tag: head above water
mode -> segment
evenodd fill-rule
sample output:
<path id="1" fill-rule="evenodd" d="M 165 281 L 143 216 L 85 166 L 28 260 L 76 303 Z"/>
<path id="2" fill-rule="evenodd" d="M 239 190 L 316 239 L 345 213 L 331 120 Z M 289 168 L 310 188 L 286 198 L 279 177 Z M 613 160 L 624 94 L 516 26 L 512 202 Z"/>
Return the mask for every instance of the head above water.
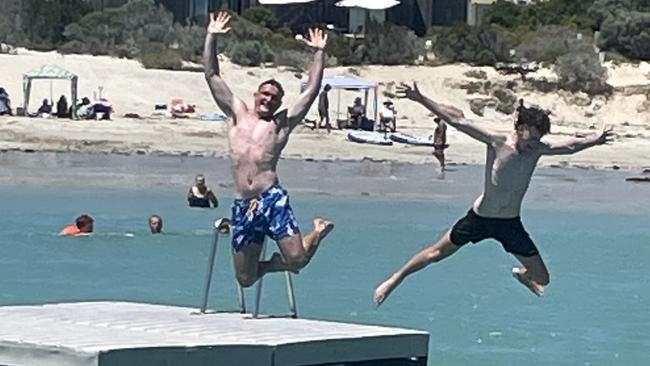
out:
<path id="1" fill-rule="evenodd" d="M 549 115 L 550 113 L 536 106 L 526 107 L 524 105 L 523 99 L 520 99 L 518 108 L 517 109 L 517 118 L 514 125 L 518 138 L 525 140 L 532 139 L 540 140 L 539 139 L 550 132 L 550 122 Z"/>
<path id="2" fill-rule="evenodd" d="M 162 231 L 163 225 L 163 221 L 161 217 L 161 216 L 155 214 L 150 216 L 148 224 L 151 232 L 153 234 L 161 233 Z"/>
<path id="3" fill-rule="evenodd" d="M 270 79 L 263 82 L 259 85 L 258 90 L 254 93 L 255 103 L 255 111 L 258 116 L 263 119 L 268 119 L 272 118 L 275 112 L 280 108 L 284 94 L 284 90 L 281 84 L 277 81 L 273 79 Z"/>
<path id="4" fill-rule="evenodd" d="M 198 186 L 205 186 L 205 179 L 204 175 L 200 174 L 195 177 L 195 184 Z"/>
<path id="5" fill-rule="evenodd" d="M 92 233 L 94 228 L 93 229 L 94 220 L 92 217 L 86 214 L 83 214 L 76 218 L 75 223 L 76 227 L 83 233 Z"/>

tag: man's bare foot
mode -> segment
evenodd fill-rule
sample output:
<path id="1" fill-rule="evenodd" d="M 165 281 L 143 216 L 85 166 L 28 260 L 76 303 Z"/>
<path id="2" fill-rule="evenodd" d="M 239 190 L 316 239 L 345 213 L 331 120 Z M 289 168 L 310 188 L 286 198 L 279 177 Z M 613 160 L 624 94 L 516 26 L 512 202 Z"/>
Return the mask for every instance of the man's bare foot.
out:
<path id="1" fill-rule="evenodd" d="M 529 278 L 526 274 L 526 268 L 517 267 L 512 268 L 512 273 L 513 277 L 526 287 L 537 296 L 544 296 L 544 286 L 540 285 L 534 281 Z"/>
<path id="2" fill-rule="evenodd" d="M 315 232 L 319 234 L 318 235 L 319 241 L 325 238 L 334 227 L 334 223 L 330 221 L 320 218 L 316 217 L 313 222 Z"/>
<path id="3" fill-rule="evenodd" d="M 377 306 L 381 305 L 391 293 L 401 282 L 395 274 L 381 284 L 375 289 L 374 300 Z"/>

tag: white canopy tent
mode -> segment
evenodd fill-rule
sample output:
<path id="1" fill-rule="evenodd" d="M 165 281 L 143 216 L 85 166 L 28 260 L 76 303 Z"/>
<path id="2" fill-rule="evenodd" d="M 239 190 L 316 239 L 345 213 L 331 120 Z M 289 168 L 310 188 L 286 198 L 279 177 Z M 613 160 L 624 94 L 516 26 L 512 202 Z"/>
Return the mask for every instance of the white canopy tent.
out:
<path id="1" fill-rule="evenodd" d="M 71 97 L 70 102 L 72 110 L 71 118 L 76 118 L 76 109 L 78 76 L 75 74 L 56 65 L 44 65 L 37 69 L 23 74 L 23 87 L 24 99 L 23 106 L 25 115 L 28 115 L 29 102 L 32 84 L 32 81 L 41 79 L 48 80 L 70 80 L 71 84 Z"/>
<path id="2" fill-rule="evenodd" d="M 335 76 L 324 77 L 322 81 L 321 88 L 328 84 L 334 89 L 338 89 L 337 100 L 337 118 L 340 114 L 340 109 L 341 105 L 340 96 L 340 90 L 364 90 L 364 105 L 367 110 L 369 95 L 369 91 L 373 89 L 373 110 L 374 120 L 377 121 L 378 105 L 377 83 L 366 81 L 352 76 L 340 75 Z M 306 86 L 306 82 L 303 82 L 301 86 L 303 90 Z"/>

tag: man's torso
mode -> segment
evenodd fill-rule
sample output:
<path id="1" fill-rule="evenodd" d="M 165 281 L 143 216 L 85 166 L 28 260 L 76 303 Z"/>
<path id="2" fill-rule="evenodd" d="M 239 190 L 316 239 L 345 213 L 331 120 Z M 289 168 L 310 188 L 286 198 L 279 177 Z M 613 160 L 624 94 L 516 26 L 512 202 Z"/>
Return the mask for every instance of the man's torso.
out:
<path id="1" fill-rule="evenodd" d="M 236 194 L 238 198 L 249 198 L 257 196 L 271 187 L 278 181 L 276 170 L 277 163 L 281 153 L 288 141 L 289 129 L 286 118 L 286 113 L 278 113 L 272 121 L 261 120 L 256 115 L 247 112 L 242 114 L 229 129 L 230 153 Z"/>

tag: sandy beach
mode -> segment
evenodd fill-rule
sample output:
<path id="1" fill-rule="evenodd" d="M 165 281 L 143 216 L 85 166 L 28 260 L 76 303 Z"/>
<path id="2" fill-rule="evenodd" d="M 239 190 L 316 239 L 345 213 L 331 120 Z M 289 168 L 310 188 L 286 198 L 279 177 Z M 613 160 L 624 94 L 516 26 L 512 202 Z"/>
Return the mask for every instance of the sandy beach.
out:
<path id="1" fill-rule="evenodd" d="M 98 95 L 100 86 L 102 95 L 112 101 L 115 111 L 112 121 L 83 121 L 14 117 L 0 117 L 0 150 L 75 152 L 225 157 L 228 152 L 226 125 L 222 122 L 151 117 L 154 105 L 168 103 L 173 98 L 181 98 L 188 103 L 196 104 L 198 114 L 220 113 L 209 93 L 202 72 L 145 70 L 135 61 L 103 57 L 68 55 L 20 50 L 19 55 L 0 55 L 3 71 L 0 75 L 0 84 L 9 92 L 14 107 L 22 105 L 22 74 L 45 64 L 55 64 L 79 75 L 79 97 Z M 650 63 L 635 65 L 609 66 L 609 83 L 618 90 L 608 99 L 601 97 L 591 98 L 562 92 L 545 94 L 531 91 L 520 91 L 516 96 L 553 111 L 551 140 L 560 139 L 573 134 L 592 132 L 604 123 L 614 125 L 617 139 L 614 144 L 596 148 L 571 156 L 546 157 L 540 162 L 544 166 L 570 166 L 639 171 L 650 166 L 650 102 L 646 95 L 650 89 Z M 509 131 L 512 127 L 512 117 L 487 108 L 483 117 L 471 113 L 468 101 L 478 95 L 468 95 L 459 85 L 474 80 L 464 75 L 468 70 L 477 69 L 485 71 L 490 81 L 500 84 L 517 77 L 500 75 L 493 68 L 475 68 L 464 64 L 436 67 L 378 66 L 353 68 L 342 67 L 326 69 L 326 76 L 358 73 L 361 78 L 379 83 L 379 103 L 387 98 L 382 95 L 396 83 L 417 80 L 423 92 L 438 101 L 460 107 L 467 117 L 496 130 Z M 346 140 L 347 131 L 334 131 L 330 134 L 299 126 L 284 153 L 284 159 L 357 160 L 368 159 L 421 164 L 436 164 L 429 148 L 397 144 L 386 147 L 355 144 Z M 243 68 L 223 60 L 223 76 L 237 95 L 252 103 L 252 94 L 259 82 L 271 78 L 279 80 L 286 89 L 285 106 L 289 105 L 298 92 L 305 75 L 281 68 Z M 395 103 L 399 114 L 397 125 L 401 131 L 422 136 L 433 134 L 434 123 L 427 110 L 409 101 L 399 100 Z M 485 147 L 450 128 L 448 139 L 451 147 L 446 153 L 451 164 L 471 164 L 484 162 Z M 41 99 L 53 97 L 55 102 L 61 94 L 68 94 L 69 84 L 65 81 L 37 81 L 34 85 L 29 109 L 36 109 Z M 345 91 L 340 94 L 341 111 L 351 102 L 358 92 Z M 330 95 L 331 115 L 335 114 L 339 100 L 336 91 Z M 550 70 L 543 69 L 530 77 L 554 78 Z M 124 113 L 137 113 L 141 119 L 123 118 Z M 315 105 L 307 118 L 316 119 Z"/>

